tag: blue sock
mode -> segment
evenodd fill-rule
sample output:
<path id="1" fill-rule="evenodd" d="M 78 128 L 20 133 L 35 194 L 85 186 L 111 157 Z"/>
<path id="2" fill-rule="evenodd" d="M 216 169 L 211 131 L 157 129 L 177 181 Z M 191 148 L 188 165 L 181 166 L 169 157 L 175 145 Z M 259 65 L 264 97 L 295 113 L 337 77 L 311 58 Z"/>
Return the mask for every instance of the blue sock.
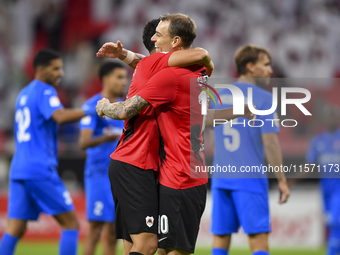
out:
<path id="1" fill-rule="evenodd" d="M 330 227 L 329 230 L 330 230 L 329 237 L 327 243 L 327 255 L 336 255 L 340 254 L 340 228 L 338 227 Z"/>
<path id="2" fill-rule="evenodd" d="M 16 247 L 16 245 L 19 240 L 19 238 L 13 236 L 8 234 L 9 233 L 4 233 L 4 234 L 1 241 L 0 246 L 0 254 L 3 255 L 13 255 Z"/>
<path id="3" fill-rule="evenodd" d="M 269 252 L 265 251 L 257 251 L 253 253 L 251 254 L 253 255 L 270 255 Z"/>
<path id="4" fill-rule="evenodd" d="M 79 232 L 78 230 L 74 230 L 66 229 L 68 230 L 63 230 L 61 235 L 59 247 L 59 254 L 62 255 L 75 255 L 77 254 L 78 238 Z"/>
<path id="5" fill-rule="evenodd" d="M 227 249 L 219 248 L 212 248 L 212 255 L 228 255 L 228 251 Z"/>

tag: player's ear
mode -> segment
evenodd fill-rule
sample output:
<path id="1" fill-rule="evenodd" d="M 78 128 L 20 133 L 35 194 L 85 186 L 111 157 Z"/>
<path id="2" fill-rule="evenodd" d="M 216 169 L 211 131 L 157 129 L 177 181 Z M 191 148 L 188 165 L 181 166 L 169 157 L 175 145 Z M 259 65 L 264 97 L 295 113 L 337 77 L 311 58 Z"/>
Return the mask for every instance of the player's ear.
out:
<path id="1" fill-rule="evenodd" d="M 246 68 L 247 72 L 253 73 L 254 71 L 254 63 L 253 62 L 249 62 L 246 64 Z"/>
<path id="2" fill-rule="evenodd" d="M 172 48 L 175 48 L 180 46 L 181 44 L 181 38 L 179 36 L 175 36 L 172 41 Z"/>

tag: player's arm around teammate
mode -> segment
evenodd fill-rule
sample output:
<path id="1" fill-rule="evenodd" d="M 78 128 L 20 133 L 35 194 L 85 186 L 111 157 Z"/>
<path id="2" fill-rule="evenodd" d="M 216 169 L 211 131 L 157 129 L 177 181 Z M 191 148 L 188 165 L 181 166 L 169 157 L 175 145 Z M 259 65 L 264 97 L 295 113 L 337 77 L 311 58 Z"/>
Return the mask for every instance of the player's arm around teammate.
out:
<path id="1" fill-rule="evenodd" d="M 174 52 L 170 55 L 168 62 L 168 67 L 185 67 L 191 65 L 199 64 L 203 64 L 207 68 L 207 72 L 210 77 L 214 69 L 214 65 L 211 59 L 211 57 L 208 51 L 202 48 L 193 48 L 195 49 L 190 49 Z M 108 42 L 103 45 L 99 50 L 96 57 L 119 58 L 121 60 L 132 68 L 135 69 L 140 60 L 146 56 L 136 53 L 132 52 L 123 48 L 123 46 L 119 40 L 117 43 Z"/>

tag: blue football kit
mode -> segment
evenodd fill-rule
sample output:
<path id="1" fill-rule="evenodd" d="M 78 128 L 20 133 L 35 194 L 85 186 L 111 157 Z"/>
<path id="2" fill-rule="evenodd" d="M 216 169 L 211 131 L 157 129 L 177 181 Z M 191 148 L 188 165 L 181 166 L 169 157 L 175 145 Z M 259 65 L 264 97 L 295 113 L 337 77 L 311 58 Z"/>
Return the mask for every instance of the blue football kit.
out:
<path id="1" fill-rule="evenodd" d="M 265 153 L 262 138 L 262 134 L 273 133 L 279 133 L 279 127 L 276 112 L 268 115 L 258 115 L 253 127 L 249 120 L 241 117 L 233 120 L 230 126 L 230 120 L 227 124 L 220 125 L 214 128 L 214 136 L 215 152 L 213 164 L 216 169 L 226 167 L 233 168 L 235 172 L 230 172 L 216 171 L 212 173 L 212 198 L 213 202 L 211 232 L 216 235 L 223 235 L 236 233 L 241 225 L 245 233 L 249 234 L 253 234 L 270 232 L 270 221 L 268 195 L 268 180 L 266 174 L 262 174 L 262 166 L 264 166 Z M 257 110 L 267 110 L 271 108 L 272 104 L 272 94 L 259 87 L 251 84 L 236 82 L 232 84 L 241 89 L 245 98 L 247 104 L 248 88 L 252 89 L 253 104 L 255 105 Z M 233 98 L 230 90 L 225 88 L 217 91 L 222 101 L 223 105 L 217 104 L 211 101 L 211 109 L 223 109 L 233 107 Z"/>
<path id="2" fill-rule="evenodd" d="M 37 220 L 41 212 L 51 215 L 58 215 L 75 210 L 69 193 L 58 175 L 57 170 L 58 165 L 57 154 L 58 148 L 57 144 L 58 126 L 56 122 L 52 120 L 52 116 L 55 111 L 63 107 L 53 86 L 37 80 L 33 80 L 30 84 L 23 88 L 19 94 L 16 102 L 14 119 L 15 152 L 11 163 L 9 187 L 8 210 L 8 218 L 14 220 Z M 59 248 L 60 254 L 73 255 L 77 254 L 77 248 L 79 232 L 78 229 L 63 229 L 61 233 Z M 13 255 L 19 239 L 20 238 L 5 232 L 1 240 L 0 247 L 0 254 L 5 255 Z"/>
<path id="3" fill-rule="evenodd" d="M 8 213 L 10 219 L 36 220 L 41 212 L 51 215 L 56 215 L 65 212 L 74 210 L 72 200 L 69 194 L 57 173 L 58 162 L 57 157 L 58 145 L 57 141 L 58 129 L 58 124 L 50 118 L 54 112 L 63 107 L 53 86 L 42 82 L 38 80 L 33 80 L 29 85 L 22 89 L 17 99 L 15 109 L 15 123 L 14 127 L 15 143 L 15 153 L 11 162 L 9 190 L 9 204 Z"/>
<path id="4" fill-rule="evenodd" d="M 89 221 L 115 222 L 115 207 L 112 195 L 110 182 L 108 176 L 108 171 L 110 160 L 110 156 L 117 146 L 119 139 L 115 140 L 117 141 L 108 142 L 97 145 L 97 146 L 86 149 L 87 157 L 85 164 L 84 181 L 85 185 L 87 212 L 87 217 Z M 108 131 L 114 134 L 121 134 L 124 127 L 124 121 L 114 120 L 107 117 L 104 119 L 95 114 L 84 117 L 80 122 L 80 130 L 88 129 L 93 132 L 92 136 L 93 138 L 101 136 Z M 96 94 L 87 101 L 86 101 L 83 108 L 90 107 L 96 107 L 97 102 L 104 97 L 100 94 Z M 117 101 L 123 101 L 122 99 Z"/>
<path id="5" fill-rule="evenodd" d="M 340 172 L 339 168 L 340 162 L 340 128 L 333 133 L 325 131 L 313 138 L 306 156 L 306 162 L 309 164 L 315 164 L 314 171 L 320 171 L 320 187 L 324 205 L 324 210 L 327 217 L 327 222 L 329 229 L 329 235 L 327 248 L 328 250 L 327 254 L 331 255 L 340 253 Z"/>

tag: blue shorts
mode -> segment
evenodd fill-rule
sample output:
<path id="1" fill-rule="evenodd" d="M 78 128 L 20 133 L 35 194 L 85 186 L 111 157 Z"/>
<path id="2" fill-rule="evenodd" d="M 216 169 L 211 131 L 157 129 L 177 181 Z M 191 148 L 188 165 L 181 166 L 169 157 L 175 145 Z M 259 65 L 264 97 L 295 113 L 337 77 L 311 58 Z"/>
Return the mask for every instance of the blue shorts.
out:
<path id="1" fill-rule="evenodd" d="M 224 235 L 238 232 L 239 227 L 242 226 L 244 233 L 249 234 L 267 233 L 270 232 L 270 222 L 268 193 L 255 193 L 246 191 L 219 189 L 212 189 L 212 213 L 211 232 L 216 235 Z"/>
<path id="2" fill-rule="evenodd" d="M 57 215 L 74 210 L 73 202 L 70 195 L 59 176 L 54 176 L 50 178 L 42 180 L 10 180 L 9 187 L 8 216 L 10 219 L 33 220 L 37 220 L 41 212 L 50 215 Z"/>
<path id="3" fill-rule="evenodd" d="M 323 194 L 324 210 L 326 215 L 327 221 L 327 225 L 330 227 L 340 227 L 340 193 L 336 191 L 328 194 Z"/>
<path id="4" fill-rule="evenodd" d="M 94 173 L 88 176 L 85 176 L 84 181 L 85 186 L 86 202 L 87 219 L 90 221 L 113 222 L 115 221 L 115 206 L 114 201 L 112 195 L 110 182 L 107 172 L 106 174 L 100 173 Z"/>

